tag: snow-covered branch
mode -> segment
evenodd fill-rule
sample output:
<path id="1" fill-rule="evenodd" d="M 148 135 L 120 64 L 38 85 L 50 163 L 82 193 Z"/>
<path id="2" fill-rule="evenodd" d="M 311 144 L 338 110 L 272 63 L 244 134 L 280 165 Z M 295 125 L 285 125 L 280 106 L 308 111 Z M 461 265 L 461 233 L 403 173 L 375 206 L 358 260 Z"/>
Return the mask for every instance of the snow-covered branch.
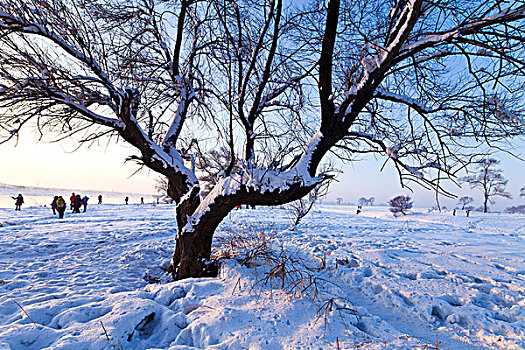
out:
<path id="1" fill-rule="evenodd" d="M 188 217 L 187 223 L 183 230 L 185 232 L 192 232 L 195 227 L 199 225 L 202 217 L 215 205 L 230 198 L 235 198 L 236 194 L 253 193 L 255 197 L 261 197 L 258 203 L 276 204 L 288 201 L 284 198 L 294 195 L 291 192 L 301 189 L 306 194 L 310 191 L 306 189 L 313 188 L 324 180 L 319 177 L 311 177 L 304 170 L 304 166 L 296 167 L 285 172 L 281 172 L 272 170 L 255 168 L 244 169 L 243 171 L 223 178 L 219 178 L 213 189 L 202 201 L 191 217 Z M 258 199 L 251 199 L 255 202 Z M 263 198 L 267 195 L 266 199 Z"/>
<path id="2" fill-rule="evenodd" d="M 5 81 L 10 81 L 11 86 L 6 86 L 0 90 L 0 98 L 3 100 L 12 99 L 12 106 L 27 103 L 26 100 L 39 99 L 46 99 L 54 101 L 66 106 L 83 116 L 94 123 L 106 126 L 118 130 L 124 127 L 123 121 L 116 119 L 107 117 L 93 111 L 89 106 L 94 104 L 111 106 L 111 101 L 107 101 L 104 97 L 94 91 L 90 91 L 87 87 L 83 90 L 77 92 L 77 96 L 65 92 L 51 83 L 54 79 L 50 71 L 45 73 L 48 74 L 40 77 L 29 77 L 22 79 L 18 79 L 5 70 L 1 70 L 0 75 Z M 16 98 L 17 95 L 22 98 Z"/>
<path id="3" fill-rule="evenodd" d="M 442 109 L 442 107 L 434 108 L 429 107 L 423 103 L 417 100 L 404 95 L 393 93 L 382 88 L 377 88 L 374 93 L 374 97 L 377 98 L 403 104 L 409 106 L 418 112 L 418 113 L 423 114 L 433 113 Z"/>
<path id="4" fill-rule="evenodd" d="M 53 91 L 48 97 L 53 100 L 62 103 L 70 108 L 86 117 L 91 121 L 97 124 L 103 125 L 118 130 L 123 129 L 125 126 L 123 121 L 118 119 L 110 118 L 104 116 L 96 113 L 91 110 L 85 105 L 76 101 L 70 96 L 60 91 Z"/>
<path id="5" fill-rule="evenodd" d="M 408 57 L 411 57 L 425 49 L 439 45 L 439 44 L 452 42 L 457 38 L 473 34 L 484 28 L 502 23 L 525 19 L 525 4 L 515 9 L 508 8 L 500 12 L 482 19 L 470 21 L 462 24 L 452 29 L 446 31 L 430 34 L 424 38 L 413 43 L 405 44 L 402 46 L 396 59 L 397 63 L 398 62 Z"/>
<path id="6" fill-rule="evenodd" d="M 181 83 L 182 87 L 180 90 L 180 101 L 172 121 L 166 133 L 162 142 L 162 145 L 171 154 L 171 149 L 174 149 L 179 135 L 186 117 L 187 111 L 190 104 L 195 97 L 195 94 L 189 82 L 185 81 Z"/>

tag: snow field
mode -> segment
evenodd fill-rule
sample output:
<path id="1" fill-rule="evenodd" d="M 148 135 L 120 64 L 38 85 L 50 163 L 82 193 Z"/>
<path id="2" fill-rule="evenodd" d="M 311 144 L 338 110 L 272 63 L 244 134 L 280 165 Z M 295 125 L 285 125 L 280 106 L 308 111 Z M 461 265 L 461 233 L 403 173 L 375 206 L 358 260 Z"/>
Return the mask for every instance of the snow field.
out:
<path id="1" fill-rule="evenodd" d="M 471 217 L 421 211 L 396 219 L 384 208 L 367 207 L 358 217 L 352 207 L 325 206 L 305 218 L 295 231 L 288 230 L 289 215 L 284 209 L 235 210 L 222 224 L 217 234 L 216 244 L 239 232 L 267 232 L 274 250 L 311 267 L 319 290 L 315 303 L 304 293 L 302 298 L 293 297 L 276 280 L 266 285 L 260 282 L 270 273 L 271 265 L 245 266 L 232 259 L 223 261 L 219 277 L 171 282 L 165 273 L 173 250 L 176 229 L 173 206 L 92 205 L 86 213 L 69 215 L 61 222 L 45 208 L 23 208 L 21 212 L 0 208 L 0 349 L 322 349 L 426 349 L 439 342 L 440 349 L 525 349 L 525 216 L 471 213 Z"/>

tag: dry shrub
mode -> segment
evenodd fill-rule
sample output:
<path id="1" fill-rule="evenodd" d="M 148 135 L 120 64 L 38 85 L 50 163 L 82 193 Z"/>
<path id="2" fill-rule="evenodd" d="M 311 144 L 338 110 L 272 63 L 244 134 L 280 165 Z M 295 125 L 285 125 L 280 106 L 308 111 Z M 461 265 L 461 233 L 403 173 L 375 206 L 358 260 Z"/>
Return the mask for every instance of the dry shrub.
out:
<path id="1" fill-rule="evenodd" d="M 318 300 L 320 293 L 318 283 L 321 278 L 314 273 L 323 267 L 312 267 L 308 266 L 278 243 L 275 232 L 268 232 L 252 228 L 242 232 L 231 232 L 226 236 L 218 238 L 214 259 L 234 259 L 244 266 L 253 267 L 256 280 L 252 290 L 258 286 L 263 286 L 271 289 L 278 288 L 292 298 L 308 297 L 314 300 Z"/>
<path id="2" fill-rule="evenodd" d="M 324 324 L 325 335 L 329 322 L 335 318 L 339 319 L 346 329 L 350 331 L 349 324 L 355 325 L 360 322 L 360 318 L 351 301 L 345 297 L 335 296 L 328 291 L 329 287 L 335 287 L 344 295 L 344 289 L 325 278 L 321 277 L 326 268 L 326 257 L 320 258 L 319 266 L 314 267 L 308 265 L 290 250 L 286 250 L 277 238 L 277 232 L 273 230 L 256 229 L 252 227 L 243 231 L 228 231 L 226 235 L 217 237 L 215 249 L 213 256 L 214 260 L 232 259 L 247 267 L 253 268 L 255 280 L 250 290 L 259 296 L 271 294 L 273 289 L 277 288 L 291 299 L 309 298 L 317 308 L 316 321 L 321 320 Z M 432 345 L 417 341 L 417 348 L 432 350 L 442 349 L 446 350 L 437 339 Z M 376 342 L 371 340 L 360 343 L 352 343 L 350 347 L 358 349 Z M 340 348 L 341 344 L 338 338 L 334 347 Z M 343 262 L 349 263 L 348 259 L 342 259 Z M 386 348 L 389 343 L 383 342 Z"/>
<path id="3" fill-rule="evenodd" d="M 254 269 L 255 281 L 251 289 L 261 296 L 265 291 L 271 293 L 276 288 L 283 292 L 291 299 L 309 298 L 317 307 L 317 320 L 323 319 L 326 328 L 331 315 L 338 315 L 345 327 L 347 326 L 346 317 L 353 316 L 358 323 L 358 316 L 356 311 L 350 307 L 351 302 L 343 297 L 335 297 L 327 291 L 328 287 L 336 286 L 340 291 L 345 290 L 321 276 L 322 272 L 326 267 L 326 261 L 322 257 L 319 266 L 309 266 L 293 252 L 284 248 L 276 238 L 277 233 L 251 228 L 242 232 L 236 232 L 230 231 L 227 235 L 217 238 L 217 243 L 213 258 L 217 260 L 226 259 L 234 259 L 243 265 Z"/>

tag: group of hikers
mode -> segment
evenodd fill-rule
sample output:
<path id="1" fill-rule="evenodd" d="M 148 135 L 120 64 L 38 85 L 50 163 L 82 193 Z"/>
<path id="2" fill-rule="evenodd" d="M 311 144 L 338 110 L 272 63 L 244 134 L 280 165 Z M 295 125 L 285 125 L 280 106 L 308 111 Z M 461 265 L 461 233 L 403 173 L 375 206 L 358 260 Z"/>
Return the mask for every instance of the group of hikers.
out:
<path id="1" fill-rule="evenodd" d="M 80 213 L 80 210 L 83 206 L 83 212 L 86 212 L 88 204 L 89 197 L 85 196 L 83 197 L 79 194 L 75 194 L 74 191 L 70 197 L 70 208 L 72 211 L 72 213 Z M 51 208 L 55 216 L 58 212 L 59 218 L 63 218 L 67 206 L 66 202 L 62 196 L 54 196 L 54 197 L 51 203 Z M 24 201 L 23 195 L 19 193 L 17 197 L 12 197 L 15 201 L 15 210 L 19 212 Z M 102 195 L 98 195 L 98 204 L 102 204 Z M 129 198 L 127 195 L 125 199 L 126 206 L 129 202 Z M 144 201 L 144 197 L 141 197 L 141 204 L 145 204 Z"/>
<path id="2" fill-rule="evenodd" d="M 70 208 L 72 211 L 72 213 L 80 213 L 80 208 L 83 207 L 83 212 L 86 212 L 88 203 L 89 197 L 85 196 L 83 198 L 80 194 L 76 194 L 73 192 L 70 198 Z M 51 207 L 54 216 L 58 213 L 60 219 L 64 218 L 63 217 L 67 206 L 66 202 L 62 196 L 54 196 L 54 197 L 51 203 Z M 24 201 L 23 195 L 19 193 L 17 197 L 12 197 L 15 201 L 15 211 L 20 211 L 22 205 Z M 98 204 L 102 204 L 102 195 L 98 195 Z"/>
<path id="3" fill-rule="evenodd" d="M 79 194 L 72 193 L 70 200 L 70 208 L 72 211 L 72 213 L 80 213 L 80 208 L 83 207 L 83 212 L 86 212 L 88 203 L 89 197 L 85 196 L 83 197 Z M 52 203 L 51 201 L 51 206 L 54 216 L 58 211 L 59 218 L 64 218 L 64 213 L 66 209 L 66 202 L 62 196 L 54 196 Z M 99 205 L 101 202 L 101 196 L 99 196 Z"/>

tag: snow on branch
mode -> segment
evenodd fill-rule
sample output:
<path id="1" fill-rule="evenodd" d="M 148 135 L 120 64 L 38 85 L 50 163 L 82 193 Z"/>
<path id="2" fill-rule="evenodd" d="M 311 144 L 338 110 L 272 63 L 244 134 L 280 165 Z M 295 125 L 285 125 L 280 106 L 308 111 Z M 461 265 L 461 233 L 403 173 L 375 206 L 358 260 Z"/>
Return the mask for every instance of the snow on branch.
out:
<path id="1" fill-rule="evenodd" d="M 239 191 L 243 189 L 251 189 L 260 194 L 271 192 L 283 193 L 289 190 L 296 185 L 303 187 L 312 187 L 322 182 L 324 180 L 319 177 L 312 177 L 295 167 L 285 172 L 280 172 L 276 170 L 271 170 L 256 168 L 246 168 L 239 172 L 219 179 L 211 192 L 204 198 L 195 211 L 193 215 L 188 217 L 187 223 L 182 232 L 192 232 L 199 223 L 203 215 L 210 210 L 211 207 L 216 201 L 220 197 L 234 196 Z"/>
<path id="2" fill-rule="evenodd" d="M 297 163 L 288 170 L 284 171 L 264 169 L 251 167 L 242 167 L 237 173 L 224 177 L 220 177 L 213 189 L 202 201 L 192 216 L 188 217 L 187 223 L 182 232 L 192 232 L 194 227 L 200 222 L 202 216 L 209 211 L 211 206 L 219 197 L 234 196 L 239 190 L 246 189 L 251 189 L 255 192 L 261 194 L 272 192 L 283 193 L 298 185 L 302 188 L 312 188 L 327 178 L 325 177 L 312 177 L 309 172 L 313 154 L 322 138 L 322 134 L 319 130 L 311 139 L 304 152 Z"/>
<path id="3" fill-rule="evenodd" d="M 197 186 L 199 182 L 195 174 L 184 164 L 184 160 L 178 151 L 167 152 L 161 147 L 147 136 L 136 120 L 133 120 L 136 129 L 141 135 L 142 142 L 144 142 L 149 149 L 153 153 L 150 157 L 150 161 L 156 161 L 161 163 L 164 169 L 172 169 L 186 177 L 189 188 Z"/>
<path id="4" fill-rule="evenodd" d="M 503 121 L 509 121 L 520 125 L 525 126 L 525 120 L 519 116 L 515 113 L 507 109 L 502 101 L 495 95 L 488 99 L 488 103 L 493 106 L 496 119 Z"/>
<path id="5" fill-rule="evenodd" d="M 408 44 L 404 44 L 399 52 L 398 59 L 409 57 L 427 48 L 435 46 L 440 43 L 449 42 L 458 37 L 472 34 L 485 27 L 501 23 L 523 19 L 525 18 L 525 5 L 523 5 L 514 10 L 508 8 L 494 15 L 478 20 L 468 22 L 447 31 L 435 33 L 424 38 L 416 42 Z"/>
<path id="6" fill-rule="evenodd" d="M 377 88 L 374 94 L 374 97 L 377 98 L 390 101 L 404 104 L 411 107 L 419 113 L 424 114 L 432 113 L 440 110 L 440 108 L 434 109 L 429 107 L 417 100 L 404 95 L 393 93 L 382 88 Z"/>
<path id="7" fill-rule="evenodd" d="M 277 98 L 289 89 L 297 86 L 302 79 L 305 78 L 306 74 L 301 75 L 303 76 L 296 77 L 289 80 L 283 83 L 283 85 L 270 91 L 262 97 L 260 102 L 258 106 L 257 113 L 261 113 L 264 108 L 271 106 L 280 106 L 284 104 L 277 102 L 272 102 Z M 290 108 L 288 109 L 294 109 L 290 106 L 285 104 L 283 105 Z"/>
<path id="8" fill-rule="evenodd" d="M 393 61 L 398 54 L 403 44 L 409 36 L 420 15 L 421 7 L 424 1 L 420 0 L 410 0 L 404 4 L 404 7 L 397 18 L 390 32 L 389 38 L 386 43 L 386 47 L 382 47 L 376 43 L 372 43 L 367 45 L 374 45 L 374 49 L 379 52 L 374 55 L 368 55 L 361 59 L 361 63 L 363 67 L 363 74 L 358 84 L 352 85 L 346 93 L 346 100 L 338 110 L 347 114 L 347 108 L 353 99 L 362 92 L 368 91 L 370 87 L 377 83 L 377 79 L 381 80 L 383 75 L 391 66 Z"/>
<path id="9" fill-rule="evenodd" d="M 290 171 L 294 171 L 299 176 L 303 178 L 308 178 L 309 176 L 311 163 L 314 152 L 320 143 L 323 136 L 322 132 L 320 130 L 315 134 L 314 134 L 305 150 L 303 154 L 297 163 Z"/>
<path id="10" fill-rule="evenodd" d="M 89 109 L 90 105 L 94 104 L 111 106 L 111 102 L 106 100 L 97 93 L 87 88 L 78 92 L 76 96 L 62 91 L 50 83 L 53 79 L 50 71 L 42 72 L 43 76 L 37 77 L 33 76 L 22 79 L 18 79 L 5 70 L 1 70 L 0 75 L 6 82 L 9 81 L 12 86 L 6 86 L 0 89 L 0 96 L 4 100 L 18 96 L 22 98 L 13 98 L 12 105 L 23 103 L 27 100 L 38 98 L 51 100 L 67 106 L 72 110 L 81 114 L 88 119 L 95 123 L 110 127 L 114 129 L 122 129 L 124 126 L 123 122 L 117 119 L 107 117 L 94 112 L 93 110 Z"/>
<path id="11" fill-rule="evenodd" d="M 89 118 L 92 122 L 106 126 L 110 127 L 117 130 L 125 128 L 124 122 L 120 120 L 112 118 L 105 117 L 92 111 L 88 108 L 84 104 L 75 102 L 72 97 L 62 92 L 56 91 L 50 94 L 49 98 L 55 101 L 60 102 L 64 104 L 74 110 Z"/>
<path id="12" fill-rule="evenodd" d="M 425 147 L 421 147 L 410 151 L 401 152 L 403 145 L 399 143 L 392 146 L 387 146 L 384 141 L 373 135 L 354 131 L 349 133 L 349 136 L 359 139 L 365 140 L 375 145 L 385 153 L 388 157 L 391 160 L 395 163 L 396 167 L 403 169 L 411 175 L 415 176 L 417 179 L 422 180 L 423 183 L 429 184 L 432 182 L 425 178 L 423 171 L 426 169 L 437 169 L 446 172 L 448 171 L 441 165 L 439 161 L 428 161 L 425 163 L 418 166 L 407 165 L 402 158 L 406 158 L 409 155 L 418 155 L 426 153 L 427 151 Z"/>
<path id="13" fill-rule="evenodd" d="M 187 110 L 192 100 L 196 97 L 195 93 L 188 82 L 181 84 L 180 92 L 181 98 L 177 110 L 173 119 L 166 133 L 162 142 L 162 146 L 169 149 L 175 147 L 175 143 L 182 128 Z"/>

